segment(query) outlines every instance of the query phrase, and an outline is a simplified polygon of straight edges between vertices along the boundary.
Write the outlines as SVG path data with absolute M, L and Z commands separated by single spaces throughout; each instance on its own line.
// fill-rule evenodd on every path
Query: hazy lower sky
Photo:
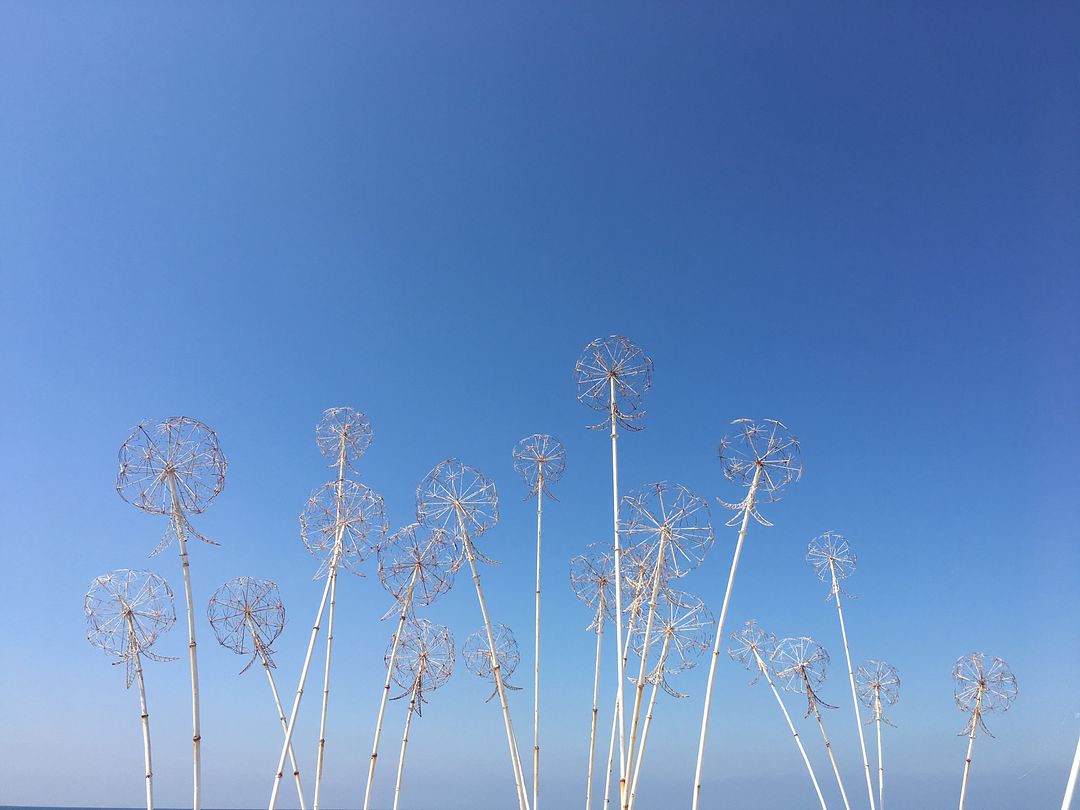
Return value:
M 176 548 L 148 561 L 165 526 L 115 495 L 116 451 L 136 421 L 186 413 L 215 427 L 230 462 L 224 493 L 194 525 L 222 545 L 191 547 L 203 693 L 205 807 L 258 808 L 267 800 L 281 735 L 263 674 L 216 645 L 203 617 L 207 598 L 226 579 L 245 574 L 279 581 L 290 621 L 278 646 L 278 685 L 291 694 L 321 590 L 296 523 L 308 494 L 331 476 L 312 435 L 323 408 L 350 404 L 371 415 L 376 439 L 359 472 L 386 500 L 394 528 L 413 520 L 415 484 L 438 461 L 453 454 L 489 473 L 501 491 L 502 523 L 479 543 L 499 564 L 482 572 L 494 618 L 515 628 L 524 655 L 511 702 L 520 740 L 530 739 L 534 514 L 510 462 L 514 441 L 541 430 L 565 441 L 569 467 L 545 513 L 542 807 L 567 808 L 583 802 L 594 639 L 567 583 L 568 558 L 611 534 L 609 447 L 576 397 L 570 370 L 583 345 L 598 335 L 628 334 L 656 363 L 643 431 L 621 439 L 622 484 L 678 481 L 711 500 L 740 498 L 716 462 L 717 443 L 736 416 L 784 419 L 803 441 L 806 475 L 749 535 L 728 628 L 754 617 L 778 635 L 813 635 L 833 653 L 827 722 L 855 808 L 866 805 L 835 612 L 804 559 L 806 541 L 829 528 L 846 534 L 860 556 L 846 612 L 853 656 L 894 662 L 904 685 L 885 738 L 889 808 L 948 808 L 957 798 L 965 746 L 949 673 L 958 655 L 978 649 L 1010 660 L 1021 696 L 976 744 L 970 806 L 982 810 L 1032 810 L 1057 806 L 1080 727 L 1077 633 L 1077 383 L 1080 228 L 1080 15 L 1071 4 L 369 4 L 0 3 L 0 537 L 4 577 L 0 804 L 139 806 L 142 796 L 138 699 L 108 658 L 85 642 L 81 599 L 92 577 L 117 567 L 152 567 L 183 594 Z M 412 726 L 403 806 L 495 810 L 515 801 L 499 709 L 462 665 Z M 772 697 L 725 656 L 719 668 L 703 807 L 772 810 L 814 807 L 813 792 Z M 388 600 L 370 566 L 364 579 L 343 575 L 339 595 L 323 804 L 334 809 L 360 806 L 381 680 Z M 678 679 L 689 699 L 659 698 L 640 795 L 641 807 L 688 805 L 705 673 L 703 665 Z M 188 670 L 183 660 L 146 664 L 159 805 L 178 808 L 190 801 Z M 736 535 L 715 505 L 716 546 L 683 586 L 718 608 Z M 426 614 L 463 640 L 481 625 L 474 592 L 466 576 Z M 389 708 L 375 803 L 389 807 L 404 704 Z M 309 787 L 317 735 L 318 685 L 310 687 L 295 736 Z M 813 725 L 789 697 L 832 807 L 840 803 Z M 614 646 L 607 647 L 601 729 L 610 716 Z M 185 656 L 183 618 L 157 651 Z

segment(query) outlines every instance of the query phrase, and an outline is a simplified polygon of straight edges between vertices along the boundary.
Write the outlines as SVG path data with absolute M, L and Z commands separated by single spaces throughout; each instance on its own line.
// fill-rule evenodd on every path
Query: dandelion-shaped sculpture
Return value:
M 529 489 L 529 497 L 537 496 L 537 534 L 536 557 L 534 677 L 534 736 L 533 759 L 533 810 L 538 810 L 539 780 L 539 678 L 541 538 L 543 497 L 545 493 L 551 495 L 548 486 L 558 481 L 565 471 L 565 449 L 562 443 L 553 437 L 545 434 L 535 434 L 518 441 L 512 452 L 515 470 L 521 475 Z
M 572 558 L 570 565 L 570 579 L 571 587 L 578 599 L 592 611 L 593 619 L 589 627 L 596 633 L 596 653 L 594 671 L 594 682 L 586 789 L 586 810 L 590 810 L 596 735 L 598 716 L 599 681 L 603 632 L 604 626 L 612 611 L 612 589 L 614 581 L 614 566 L 609 544 L 591 544 L 588 553 Z
M 280 753 L 269 805 L 270 810 L 275 810 L 287 756 L 322 619 L 329 600 L 323 690 L 313 800 L 313 810 L 319 809 L 325 747 L 333 635 L 335 614 L 337 574 L 342 567 L 362 576 L 359 567 L 370 551 L 385 538 L 388 528 L 383 499 L 365 486 L 346 478 L 346 469 L 355 469 L 355 462 L 372 443 L 371 423 L 364 414 L 351 408 L 331 408 L 326 411 L 316 429 L 316 443 L 323 455 L 331 459 L 336 473 L 335 480 L 317 489 L 310 498 L 300 518 L 301 537 L 305 546 L 320 562 L 315 578 L 325 575 L 326 585 L 315 618 L 289 719 L 285 742 Z
M 824 682 L 830 659 L 825 649 L 808 637 L 782 639 L 775 648 L 771 660 L 775 675 L 785 690 L 806 696 L 808 705 L 806 716 L 814 715 L 817 720 L 825 746 L 846 810 L 850 810 L 848 799 L 823 722 L 819 706 L 836 709 L 819 698 L 817 691 Z
M 627 772 L 625 736 L 624 665 L 626 656 L 623 638 L 623 611 L 621 566 L 622 548 L 620 538 L 617 439 L 619 425 L 629 430 L 641 429 L 633 423 L 644 415 L 642 408 L 644 394 L 651 386 L 653 363 L 641 348 L 620 335 L 595 339 L 585 347 L 575 366 L 574 373 L 578 399 L 592 409 L 607 412 L 605 419 L 592 427 L 596 429 L 610 428 L 612 463 L 612 489 L 615 579 L 615 620 L 617 655 L 616 715 L 618 728 L 620 769 L 619 774 L 620 796 L 624 801 L 627 796 Z
M 732 646 L 729 650 L 729 656 L 755 674 L 751 684 L 755 684 L 762 676 L 766 680 L 783 714 L 807 770 L 822 810 L 828 810 L 815 774 L 798 732 L 795 727 L 772 677 L 769 663 L 777 648 L 777 640 L 775 636 L 759 628 L 754 620 L 746 622 L 744 628 L 731 634 Z
M 151 556 L 164 550 L 175 537 L 179 546 L 188 618 L 189 654 L 192 701 L 193 763 L 193 809 L 201 810 L 201 735 L 197 654 L 194 613 L 187 542 L 189 535 L 214 545 L 218 544 L 191 528 L 187 515 L 202 513 L 222 490 L 227 464 L 214 431 L 200 421 L 179 415 L 158 423 L 143 422 L 137 425 L 120 449 L 116 490 L 123 499 L 146 512 L 168 516 L 168 523 L 163 538 Z
M 469 564 L 483 620 L 495 689 L 499 696 L 514 774 L 520 810 L 529 810 L 529 803 L 517 744 L 504 686 L 504 674 L 497 652 L 496 637 L 490 620 L 476 561 L 493 562 L 476 550 L 474 539 L 495 526 L 499 520 L 497 492 L 494 483 L 475 468 L 463 464 L 456 459 L 447 459 L 434 467 L 417 487 L 417 519 L 420 524 L 431 529 L 441 529 L 453 535 L 462 547 L 464 555 Z
M 767 419 L 757 423 L 744 418 L 733 421 L 734 432 L 720 441 L 719 455 L 725 477 L 748 488 L 745 497 L 737 503 L 719 502 L 734 513 L 727 526 L 740 526 L 719 617 L 705 694 L 694 782 L 692 809 L 698 810 L 701 790 L 705 748 L 712 700 L 712 689 L 735 578 L 751 515 L 761 525 L 772 526 L 759 512 L 760 505 L 777 501 L 784 488 L 802 477 L 799 442 L 780 421 Z
M 157 661 L 176 660 L 156 655 L 150 649 L 160 636 L 175 624 L 173 594 L 165 580 L 149 571 L 120 569 L 98 577 L 92 582 L 84 601 L 84 608 L 87 619 L 87 638 L 93 644 L 116 658 L 115 663 L 125 665 L 126 685 L 129 689 L 133 681 L 138 681 L 144 754 L 145 787 L 147 810 L 153 810 L 153 785 L 150 729 L 142 662 L 143 657 Z
M 460 563 L 461 551 L 453 535 L 441 529 L 428 529 L 415 522 L 397 531 L 377 548 L 379 577 L 384 587 L 395 600 L 395 609 L 398 613 L 398 625 L 392 638 L 386 662 L 386 673 L 378 713 L 364 801 L 364 810 L 368 810 L 381 736 L 382 726 L 393 674 L 401 644 L 407 618 L 417 606 L 427 607 L 452 587 L 454 572 Z
M 423 619 L 413 619 L 402 632 L 400 645 L 396 639 L 392 642 L 393 654 L 388 650 L 385 658 L 388 668 L 392 671 L 394 681 L 406 691 L 398 697 L 409 695 L 409 705 L 406 717 L 396 778 L 393 809 L 398 810 L 406 750 L 413 714 L 421 715 L 421 707 L 428 695 L 447 681 L 452 673 L 455 659 L 453 638 L 448 628 Z
M 227 581 L 211 597 L 208 607 L 207 616 L 218 642 L 235 653 L 252 657 L 241 672 L 246 672 L 256 660 L 260 661 L 266 673 L 277 714 L 284 734 L 288 734 L 288 723 L 272 672 L 274 667 L 272 643 L 280 636 L 285 624 L 285 611 L 277 585 L 271 581 L 244 576 Z M 288 751 L 301 810 L 306 807 L 298 766 L 290 743 Z
M 884 716 L 883 705 L 895 705 L 899 698 L 900 681 L 896 668 L 882 661 L 871 660 L 865 662 L 858 667 L 855 681 L 859 701 L 873 712 L 873 716 L 867 723 L 874 722 L 876 726 L 878 757 L 878 810 L 884 810 L 883 786 L 884 772 L 881 727 L 882 723 L 892 725 Z
M 976 652 L 960 657 L 953 670 L 953 677 L 956 683 L 954 696 L 957 706 L 970 716 L 965 727 L 959 734 L 969 736 L 959 803 L 960 810 L 964 808 L 974 742 L 978 728 L 982 728 L 985 733 L 992 737 L 982 717 L 985 712 L 1007 711 L 1018 694 L 1016 678 L 1003 659 Z
M 806 560 L 814 569 L 819 579 L 829 584 L 830 590 L 827 599 L 835 600 L 844 648 L 849 677 L 849 682 L 864 767 L 864 773 L 871 809 L 875 808 L 874 793 L 855 680 L 855 676 L 846 633 L 840 596 L 842 592 L 839 583 L 854 573 L 857 558 L 845 537 L 835 532 L 829 531 L 810 541 Z
M 521 660 L 518 644 L 511 629 L 504 624 L 498 624 L 493 627 L 493 639 L 489 641 L 486 630 L 479 630 L 469 636 L 462 648 L 462 657 L 468 670 L 479 678 L 495 683 L 495 667 L 499 667 L 504 688 L 520 691 L 520 687 L 512 686 L 509 681 Z M 498 695 L 498 689 L 494 688 L 486 700 L 488 702 Z
M 636 791 L 646 749 L 648 735 L 655 709 L 657 695 L 660 688 L 673 697 L 684 698 L 689 696 L 672 688 L 668 680 L 670 676 L 694 667 L 699 657 L 709 648 L 714 620 L 701 600 L 688 594 L 665 589 L 658 597 L 656 610 L 654 634 L 662 639 L 659 654 L 647 677 L 652 687 L 640 741 L 633 764 L 629 806 L 633 808 L 636 798 Z M 644 631 L 638 631 L 637 652 L 644 656 Z
M 635 547 L 647 573 L 648 607 L 639 650 L 639 664 L 630 729 L 626 768 L 629 775 L 634 772 L 633 763 L 654 620 L 661 584 L 665 578 L 678 578 L 700 565 L 713 540 L 708 503 L 683 486 L 662 482 L 647 485 L 622 499 L 622 533 L 628 544 Z M 630 806 L 630 791 L 623 798 L 624 810 Z

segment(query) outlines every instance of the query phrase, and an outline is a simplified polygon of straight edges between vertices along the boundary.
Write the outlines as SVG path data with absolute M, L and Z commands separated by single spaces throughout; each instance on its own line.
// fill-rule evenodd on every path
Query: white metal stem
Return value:
M 636 791 L 648 735 L 654 713 L 660 680 L 663 676 L 663 668 L 665 664 L 671 635 L 665 634 L 657 669 L 657 680 L 653 683 L 646 716 L 642 731 L 640 743 L 636 756 L 630 788 L 630 808 L 633 808 L 636 797 Z
M 532 810 L 539 810 L 538 798 L 539 790 L 539 754 L 540 750 L 539 737 L 539 670 L 540 646 L 541 547 L 542 509 L 544 486 L 543 465 L 539 463 L 538 472 L 537 499 L 537 534 L 536 557 L 535 612 L 534 686 L 534 735 L 533 758 L 533 797 Z
M 883 794 L 884 775 L 883 756 L 881 727 L 882 721 L 882 714 L 880 698 L 880 686 L 874 686 L 875 700 L 875 715 L 878 756 L 878 785 L 879 789 L 878 796 L 878 810 L 885 810 Z
M 363 810 L 368 810 L 376 765 L 383 721 L 391 687 L 392 673 L 393 668 L 399 646 L 400 639 L 411 603 L 416 580 L 420 570 L 419 565 L 415 568 L 402 600 L 402 605 L 397 629 L 394 634 L 383 687 L 374 738 L 372 752 L 369 763 L 369 772 L 365 789 Z
M 814 713 L 818 723 L 830 763 L 834 772 L 844 805 L 846 810 L 850 810 L 850 806 L 842 780 L 828 736 L 824 727 L 823 720 L 820 711 L 815 702 L 814 709 Z
M 149 719 L 142 666 L 132 619 L 130 614 L 125 614 L 130 638 L 134 644 L 135 668 L 139 691 L 140 701 L 140 712 L 143 741 L 144 755 L 145 787 L 147 810 L 153 810 L 153 792 L 151 746 Z
M 617 722 L 619 715 L 619 699 L 617 695 L 613 705 L 611 734 L 610 738 L 605 783 L 604 806 L 606 810 L 610 804 L 610 790 L 613 772 L 613 763 L 617 726 Z M 633 633 L 633 615 L 627 622 L 627 636 L 621 654 L 624 665 L 628 654 L 630 641 Z
M 827 810 L 826 803 L 805 749 L 783 701 L 769 673 L 768 667 L 755 649 L 754 653 L 760 672 L 765 678 L 773 693 L 780 707 L 807 769 L 822 810 Z
M 598 713 L 599 682 L 601 659 L 601 651 L 604 621 L 604 598 L 602 590 L 599 597 L 599 605 L 596 620 L 597 631 L 596 656 L 594 672 L 594 686 L 589 747 L 585 810 L 590 810 L 592 793 L 593 777 L 593 770 Z
M 172 516 L 179 546 L 184 583 L 187 612 L 189 639 L 189 661 L 191 680 L 192 702 L 193 778 L 193 810 L 201 810 L 201 738 L 198 670 L 195 631 L 195 624 L 189 560 L 180 504 L 173 474 L 167 475 L 173 506 Z
M 704 757 L 710 714 L 713 687 L 717 665 L 722 643 L 725 623 L 736 574 L 762 471 L 762 467 L 757 465 L 743 508 L 743 516 L 733 557 L 717 627 L 708 676 L 699 739 L 699 745 L 695 770 L 692 810 L 698 810 L 702 783 Z
M 615 609 L 616 644 L 619 655 L 617 662 L 617 712 L 618 722 L 620 806 L 626 795 L 627 789 L 626 781 L 625 720 L 624 681 L 625 677 L 624 670 L 625 653 L 623 653 L 621 551 L 620 539 L 619 516 L 618 460 L 617 451 L 617 412 L 615 390 L 615 376 L 610 376 L 609 381 L 609 404 L 611 432 L 613 515 L 614 541 Z
M 423 658 L 415 680 L 407 712 L 401 746 L 395 784 L 393 810 L 398 810 L 406 750 L 411 722 L 415 709 L 421 683 L 422 673 L 427 660 Z
M 1078 741 L 1071 768 L 1061 808 L 1061 810 L 1069 810 L 1072 804 L 1078 778 L 1078 774 L 1080 774 L 1080 738 Z
M 974 709 L 971 722 L 971 730 L 969 736 L 969 743 L 965 760 L 961 790 L 959 802 L 959 810 L 963 810 L 965 802 L 968 780 L 972 758 L 973 748 L 981 712 L 981 702 L 983 694 L 983 689 L 980 685 L 977 692 L 975 709 Z
M 834 562 L 830 559 L 830 568 L 834 598 L 836 603 L 847 665 L 848 669 L 850 687 L 864 767 L 865 778 L 871 810 L 875 810 L 875 801 L 872 780 L 861 718 L 861 713 L 856 691 L 854 671 L 850 654 L 840 597 L 840 591 L 836 575 Z
M 529 803 L 524 781 L 519 752 L 515 737 L 501 672 L 501 667 L 496 652 L 493 632 L 484 597 L 471 539 L 468 532 L 459 506 L 457 513 L 465 551 L 469 563 L 488 642 L 496 688 L 500 701 L 514 774 L 519 805 L 524 810 L 529 810 Z

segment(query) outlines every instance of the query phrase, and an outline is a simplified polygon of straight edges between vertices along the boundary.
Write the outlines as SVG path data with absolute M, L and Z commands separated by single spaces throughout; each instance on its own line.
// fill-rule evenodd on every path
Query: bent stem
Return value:
M 875 804 L 872 780 L 861 718 L 861 713 L 857 696 L 854 672 L 851 659 L 844 621 L 840 597 L 840 590 L 837 579 L 834 560 L 830 559 L 829 563 L 830 567 L 833 594 L 836 603 L 848 670 L 850 687 L 864 767 L 865 778 L 871 810 L 875 810 Z
M 406 717 L 397 771 L 395 786 L 393 810 L 398 810 L 398 806 L 407 744 L 411 721 L 417 702 L 421 682 L 422 674 L 426 660 L 422 660 L 411 695 Z
M 702 781 L 703 764 L 708 728 L 714 680 L 723 637 L 724 626 L 739 562 L 762 471 L 762 466 L 758 463 L 743 508 L 743 515 L 719 618 L 706 687 L 695 774 L 695 782 L 692 801 L 692 810 L 698 810 Z
M 166 475 L 169 486 L 173 505 L 172 516 L 179 546 L 184 584 L 187 612 L 189 639 L 189 662 L 191 678 L 192 703 L 193 755 L 193 810 L 201 810 L 201 739 L 198 670 L 195 633 L 195 624 L 189 560 L 182 516 L 182 511 L 176 488 L 175 476 L 171 472 Z
M 981 702 L 983 694 L 983 686 L 978 687 L 975 707 L 973 711 L 970 724 L 971 728 L 969 735 L 969 742 L 965 762 L 959 804 L 959 810 L 963 810 L 965 802 L 967 786 L 972 758 L 973 747 L 981 713 Z
M 1072 802 L 1080 770 L 1080 738 L 1078 741 L 1071 768 L 1062 805 L 1060 810 L 1069 810 Z
M 601 652 L 604 618 L 604 597 L 602 589 L 599 596 L 599 605 L 596 620 L 597 631 L 596 656 L 594 672 L 594 685 L 589 748 L 585 810 L 590 810 L 591 804 L 593 777 L 593 770 L 598 713 L 599 680 L 601 659 Z
M 619 519 L 618 460 L 617 453 L 617 412 L 615 392 L 615 376 L 609 376 L 609 405 L 611 429 L 612 479 L 614 540 L 615 611 L 616 641 L 618 654 L 617 667 L 616 709 L 618 725 L 619 745 L 619 769 L 620 800 L 625 802 L 626 790 L 626 770 L 624 692 L 625 664 L 626 654 L 623 650 L 621 553 Z
M 830 741 L 824 727 L 822 716 L 815 701 L 813 708 L 825 746 L 841 795 L 846 810 L 850 810 L 850 806 L 838 767 L 833 752 Z
M 130 613 L 125 613 L 129 636 L 133 646 L 135 659 L 135 671 L 139 689 L 140 703 L 140 712 L 144 752 L 145 787 L 147 810 L 153 810 L 153 793 L 151 749 L 149 718 L 141 660 L 132 619 Z
M 635 761 L 630 789 L 630 797 L 629 804 L 632 809 L 636 796 L 636 791 L 648 735 L 654 711 L 660 680 L 663 676 L 663 670 L 671 637 L 669 633 L 665 635 L 657 668 L 657 677 L 653 684 L 639 747 Z
M 394 635 L 379 707 L 372 751 L 369 764 L 369 770 L 364 797 L 364 810 L 369 810 L 369 804 L 378 753 L 383 721 L 391 687 L 392 672 L 396 657 L 400 639 L 406 620 L 408 611 L 411 604 L 415 583 L 420 570 L 418 565 L 414 570 L 402 601 L 402 605 L 397 628 Z
M 543 465 L 539 464 L 538 469 L 537 504 L 536 584 L 535 589 L 535 639 L 534 662 L 534 736 L 533 759 L 533 799 L 532 810 L 538 810 L 539 776 L 539 667 L 540 645 L 541 542 L 542 508 L 544 482 L 543 473 Z

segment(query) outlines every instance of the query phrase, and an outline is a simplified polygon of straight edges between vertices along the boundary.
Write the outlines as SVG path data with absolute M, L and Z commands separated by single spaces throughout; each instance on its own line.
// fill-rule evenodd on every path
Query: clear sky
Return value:
M 542 430 L 566 443 L 569 468 L 545 514 L 544 805 L 551 810 L 582 801 L 594 641 L 566 580 L 568 558 L 610 533 L 609 446 L 576 398 L 570 370 L 582 346 L 597 335 L 626 334 L 648 349 L 656 368 L 644 430 L 621 440 L 624 486 L 672 479 L 710 498 L 738 499 L 716 462 L 716 445 L 733 417 L 779 417 L 803 439 L 806 475 L 749 535 L 729 627 L 754 616 L 778 635 L 813 635 L 833 653 L 828 722 L 853 801 L 862 795 L 835 613 L 803 558 L 807 541 L 828 528 L 847 534 L 860 557 L 846 613 L 855 658 L 884 657 L 899 667 L 904 687 L 885 739 L 891 808 L 949 807 L 957 796 L 965 745 L 949 672 L 958 655 L 978 649 L 1010 660 L 1021 697 L 977 742 L 970 804 L 983 810 L 1056 807 L 1080 726 L 1076 462 L 1080 193 L 1080 15 L 1071 4 L 795 4 L 214 4 L 0 3 L 0 538 L 4 576 L 0 803 L 135 806 L 142 800 L 138 699 L 106 657 L 85 642 L 81 598 L 92 577 L 116 567 L 152 567 L 183 592 L 175 548 L 149 561 L 164 525 L 121 501 L 113 490 L 117 449 L 135 421 L 186 413 L 215 427 L 230 461 L 225 491 L 195 526 L 223 544 L 192 547 L 197 611 L 222 581 L 244 573 L 279 581 L 291 621 L 279 645 L 279 684 L 291 692 L 320 592 L 296 522 L 308 494 L 330 476 L 312 436 L 324 407 L 350 404 L 370 414 L 377 435 L 360 475 L 385 497 L 395 528 L 413 519 L 415 484 L 438 461 L 453 454 L 489 473 L 500 488 L 503 522 L 480 543 L 501 565 L 483 571 L 494 617 L 513 626 L 524 648 L 517 684 L 529 686 L 534 515 L 510 463 L 515 440 Z M 412 727 L 404 804 L 415 808 L 507 808 L 514 800 L 499 711 L 483 685 L 461 667 Z M 770 695 L 725 657 L 719 666 L 705 807 L 811 808 L 813 794 Z M 200 619 L 206 807 L 260 807 L 267 798 L 280 735 L 264 678 L 217 645 Z M 324 804 L 341 809 L 360 805 L 389 626 L 377 621 L 389 603 L 371 569 L 340 584 Z M 690 790 L 705 669 L 680 677 L 689 699 L 660 698 L 641 795 L 645 807 L 680 806 Z M 146 665 L 159 805 L 189 802 L 187 666 L 183 661 Z M 716 508 L 717 545 L 684 585 L 717 608 L 735 537 Z M 463 640 L 481 621 L 467 577 L 427 614 Z M 390 710 L 376 804 L 388 807 L 403 705 Z M 296 734 L 309 784 L 318 724 L 314 688 Z M 811 722 L 799 720 L 829 797 L 839 803 Z M 530 738 L 531 687 L 511 697 L 520 739 Z M 182 622 L 158 651 L 184 655 Z

